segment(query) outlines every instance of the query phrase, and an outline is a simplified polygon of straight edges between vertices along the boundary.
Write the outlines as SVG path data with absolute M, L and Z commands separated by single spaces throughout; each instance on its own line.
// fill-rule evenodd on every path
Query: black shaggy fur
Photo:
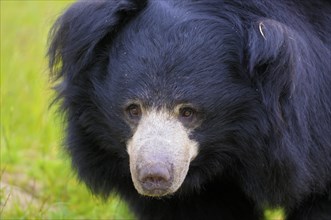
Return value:
M 117 192 L 129 203 L 139 219 L 213 219 L 240 220 L 261 219 L 263 207 L 281 206 L 285 208 L 288 220 L 331 220 L 331 2 L 326 0 L 203 0 L 199 1 L 189 0 L 113 0 L 79 2 L 72 5 L 58 20 L 52 30 L 49 52 L 50 68 L 55 78 L 61 82 L 57 85 L 58 96 L 67 120 L 67 149 L 80 178 L 97 194 L 107 197 L 111 191 Z M 123 116 L 124 106 L 129 99 L 139 99 L 147 106 L 166 106 L 170 108 L 177 103 L 194 103 L 204 121 L 190 136 L 199 143 L 199 155 L 191 162 L 188 174 L 181 188 L 173 196 L 157 199 L 140 196 L 134 188 L 130 174 L 126 142 L 133 134 Z

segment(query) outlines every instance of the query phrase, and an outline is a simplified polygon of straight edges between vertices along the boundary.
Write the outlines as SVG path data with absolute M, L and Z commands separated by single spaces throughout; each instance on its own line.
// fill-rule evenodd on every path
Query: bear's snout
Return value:
M 143 189 L 151 195 L 160 196 L 166 193 L 172 185 L 173 173 L 171 169 L 171 166 L 163 163 L 154 163 L 152 164 L 148 164 L 138 169 L 138 174 L 139 182 L 140 182 Z
M 131 175 L 134 186 L 139 194 L 154 197 L 158 197 L 172 194 L 176 192 L 185 180 L 189 168 L 190 162 L 197 156 L 197 143 L 189 138 L 188 130 L 174 117 L 171 114 L 164 111 L 148 111 L 141 119 L 132 138 L 127 142 L 127 150 L 129 157 L 129 163 Z

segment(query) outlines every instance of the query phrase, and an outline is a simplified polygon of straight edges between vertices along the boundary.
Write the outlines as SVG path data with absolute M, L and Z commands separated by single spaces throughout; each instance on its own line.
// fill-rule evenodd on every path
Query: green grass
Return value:
M 51 24 L 60 13 L 70 2 L 66 1 L 1 1 L 1 174 L 1 205 L 0 210 L 2 219 L 130 219 L 134 218 L 128 211 L 124 203 L 115 197 L 110 198 L 108 202 L 104 203 L 91 195 L 83 184 L 78 183 L 70 168 L 70 162 L 62 153 L 60 144 L 62 139 L 62 127 L 60 121 L 54 114 L 55 108 L 49 108 L 53 93 L 48 79 L 47 62 L 45 58 L 47 35 Z
M 0 193 L 1 201 L 0 209 L 1 219 L 133 219 L 133 215 L 128 210 L 124 202 L 113 196 L 105 203 L 91 195 L 84 185 L 77 182 L 75 176 L 70 169 L 70 163 L 61 150 L 61 144 L 63 127 L 54 113 L 55 109 L 49 107 L 53 94 L 48 78 L 47 63 L 45 57 L 47 36 L 49 28 L 59 14 L 70 2 L 66 1 L 1 1 L 1 147 L 1 168 L 0 172 L 1 182 L 1 189 Z M 267 211 L 266 215 L 269 220 L 281 219 L 282 214 L 279 210 L 275 212 Z

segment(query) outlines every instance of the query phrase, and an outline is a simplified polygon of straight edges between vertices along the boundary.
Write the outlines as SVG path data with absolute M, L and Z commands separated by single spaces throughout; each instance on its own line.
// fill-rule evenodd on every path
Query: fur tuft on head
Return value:
M 124 0 L 110 2 L 105 0 L 101 1 L 80 1 L 72 5 L 56 22 L 50 32 L 49 38 L 50 46 L 48 51 L 49 63 L 49 67 L 53 76 L 56 79 L 62 77 L 72 79 L 89 67 L 92 59 L 99 55 L 106 48 L 97 48 L 102 40 L 111 41 L 113 34 L 119 31 L 122 25 L 127 22 L 145 6 L 148 2 L 139 0 L 132 1 Z

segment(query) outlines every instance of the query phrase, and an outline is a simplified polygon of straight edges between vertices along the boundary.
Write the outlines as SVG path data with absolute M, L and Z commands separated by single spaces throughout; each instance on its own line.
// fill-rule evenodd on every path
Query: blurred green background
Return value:
M 84 185 L 77 182 L 74 174 L 70 169 L 70 162 L 61 151 L 62 132 L 63 128 L 58 117 L 54 114 L 56 107 L 49 108 L 53 95 L 51 84 L 48 79 L 47 62 L 45 57 L 48 31 L 52 24 L 63 9 L 69 5 L 70 1 L 1 1 L 1 173 L 1 204 L 0 209 L 1 219 L 133 219 L 126 208 L 124 203 L 115 197 L 104 203 L 90 194 Z
M 60 118 L 56 117 L 55 111 L 56 107 L 48 108 L 54 95 L 48 78 L 47 61 L 45 57 L 48 31 L 56 18 L 72 1 L 1 1 L 1 114 L 1 157 L 0 184 L 1 188 L 0 195 L 0 211 L 1 219 L 133 219 L 133 215 L 128 210 L 124 203 L 114 195 L 106 202 L 92 196 L 83 184 L 78 183 L 74 174 L 70 169 L 70 162 L 61 150 L 62 133 L 63 129 Z M 270 211 L 266 212 L 267 219 L 281 219 L 281 211 L 274 212 Z

